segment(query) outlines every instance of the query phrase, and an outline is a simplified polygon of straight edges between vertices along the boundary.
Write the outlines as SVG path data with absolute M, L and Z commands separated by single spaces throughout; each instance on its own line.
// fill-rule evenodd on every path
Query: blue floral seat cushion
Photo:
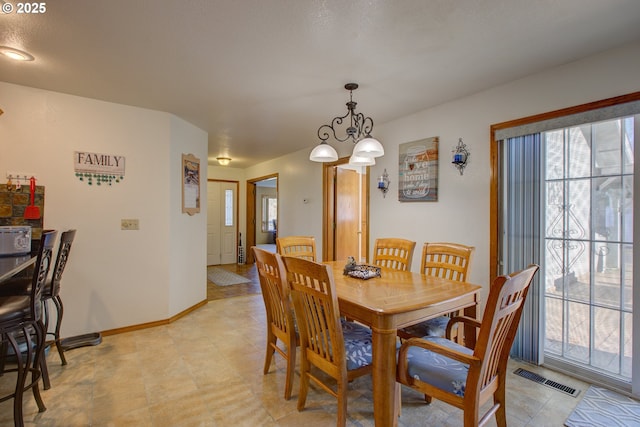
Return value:
M 357 323 L 341 320 L 347 364 L 347 370 L 353 370 L 372 364 L 372 337 L 370 329 Z
M 408 368 L 408 372 L 409 376 L 461 397 L 464 397 L 466 382 L 469 366 L 437 353 L 417 347 L 410 347 L 407 354 Z M 473 351 L 470 349 L 444 338 L 438 337 L 424 337 L 424 339 L 465 354 L 472 355 Z

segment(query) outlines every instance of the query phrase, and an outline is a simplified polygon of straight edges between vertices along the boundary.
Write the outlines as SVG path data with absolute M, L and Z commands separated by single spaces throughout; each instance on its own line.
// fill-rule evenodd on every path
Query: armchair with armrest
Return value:
M 435 398 L 464 410 L 464 427 L 473 427 L 483 425 L 495 414 L 498 427 L 506 427 L 505 392 L 505 380 L 509 355 L 517 329 L 529 287 L 539 267 L 533 264 L 521 271 L 507 276 L 497 277 L 491 287 L 482 322 L 466 317 L 453 317 L 446 328 L 449 334 L 454 323 L 461 322 L 475 326 L 479 331 L 475 348 L 471 349 L 441 337 L 412 338 L 405 341 L 402 345 L 398 356 L 397 381 L 424 394 L 428 402 Z M 485 414 L 480 417 L 479 408 L 492 397 L 493 404 Z

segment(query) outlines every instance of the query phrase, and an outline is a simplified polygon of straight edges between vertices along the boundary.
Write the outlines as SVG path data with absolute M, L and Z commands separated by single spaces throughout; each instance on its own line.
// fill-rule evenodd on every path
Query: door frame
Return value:
M 343 157 L 334 162 L 329 162 L 323 163 L 323 201 L 322 260 L 325 261 L 333 260 L 335 255 L 335 243 L 334 239 L 335 221 L 335 200 L 337 196 L 335 193 L 335 183 L 336 175 L 333 167 L 349 163 L 349 157 Z M 365 211 L 364 217 L 366 225 L 362 231 L 365 235 L 363 251 L 364 258 L 368 260 L 369 248 L 369 231 L 370 175 L 370 167 L 366 166 L 366 184 L 361 187 L 364 193 Z
M 499 130 L 543 121 L 626 103 L 640 101 L 640 91 L 575 106 L 495 124 L 490 126 L 490 242 L 489 262 L 490 280 L 493 281 L 500 271 L 500 262 L 501 258 L 499 213 L 500 193 L 499 182 L 501 162 L 498 144 L 495 134 Z M 634 309 L 640 306 L 640 286 L 635 285 L 640 282 L 640 269 L 634 269 L 633 276 L 633 331 L 632 357 L 638 358 L 640 354 L 640 339 L 634 339 L 640 334 L 636 332 L 640 317 L 640 310 Z M 583 374 L 577 371 L 570 366 L 562 366 L 558 363 L 553 363 L 553 368 L 563 370 L 571 375 L 596 384 L 601 383 L 597 375 Z M 640 395 L 640 364 L 632 362 L 631 395 L 636 398 Z M 634 220 L 638 213 L 636 209 L 639 203 L 636 197 L 640 174 L 634 173 Z M 640 234 L 640 227 L 634 227 L 634 243 Z M 610 388 L 615 386 L 612 381 L 605 385 Z M 617 390 L 627 393 L 627 390 Z M 543 342 L 538 343 L 542 348 Z M 634 253 L 634 259 L 638 256 Z
M 253 254 L 249 249 L 256 244 L 256 206 L 258 206 L 256 191 L 257 183 L 268 179 L 275 178 L 276 180 L 276 196 L 278 200 L 278 217 L 276 223 L 276 230 L 279 230 L 279 212 L 280 208 L 279 197 L 279 173 L 275 173 L 251 179 L 246 180 L 246 220 L 245 229 L 246 255 L 246 262 L 250 264 L 254 263 Z

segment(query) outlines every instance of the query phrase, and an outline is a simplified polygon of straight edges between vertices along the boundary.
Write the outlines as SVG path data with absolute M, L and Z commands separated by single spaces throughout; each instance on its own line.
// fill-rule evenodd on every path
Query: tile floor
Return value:
M 306 409 L 299 413 L 296 408 L 298 377 L 294 380 L 294 394 L 289 402 L 282 399 L 286 364 L 277 355 L 268 375 L 262 373 L 265 346 L 264 311 L 261 295 L 253 294 L 212 300 L 204 307 L 169 325 L 104 337 L 101 345 L 75 349 L 65 353 L 69 364 L 63 368 L 55 351 L 50 352 L 48 359 L 52 388 L 42 393 L 48 409 L 40 414 L 30 393 L 24 397 L 26 426 L 56 426 L 65 427 L 88 426 L 140 427 L 217 426 L 251 426 L 310 427 L 335 425 L 335 400 L 315 387 L 309 392 Z M 589 385 L 555 372 L 525 365 L 528 369 L 582 391 L 577 399 L 512 374 L 507 379 L 508 400 L 507 407 L 508 426 L 561 426 Z M 462 412 L 437 400 L 426 406 L 421 395 L 403 387 L 402 397 L 403 403 L 399 426 L 462 426 Z M 372 397 L 370 377 L 362 377 L 351 383 L 348 401 L 348 426 L 373 426 Z M 12 426 L 12 401 L 0 403 L 0 426 Z M 0 378 L 0 392 L 4 392 L 14 379 L 9 373 Z M 523 364 L 513 361 L 509 363 L 511 372 Z

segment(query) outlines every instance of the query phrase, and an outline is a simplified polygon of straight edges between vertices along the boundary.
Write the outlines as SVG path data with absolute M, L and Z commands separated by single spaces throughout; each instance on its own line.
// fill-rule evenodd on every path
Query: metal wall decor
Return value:
M 463 143 L 462 138 L 459 138 L 459 141 L 457 145 L 453 150 L 452 163 L 459 171 L 462 176 L 465 167 L 466 167 L 470 154 L 465 144 Z
M 377 188 L 383 193 L 383 198 L 385 198 L 389 188 L 390 183 L 389 176 L 385 167 L 383 174 L 379 177 L 378 182 Z

